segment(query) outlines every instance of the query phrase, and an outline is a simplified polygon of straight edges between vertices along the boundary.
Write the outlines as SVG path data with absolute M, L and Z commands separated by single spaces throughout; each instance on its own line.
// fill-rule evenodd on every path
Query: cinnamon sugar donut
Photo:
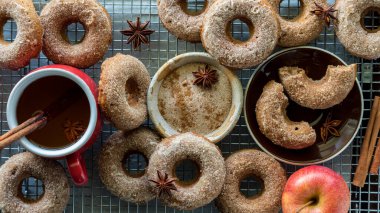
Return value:
M 143 63 L 133 56 L 125 55 L 118 53 L 113 57 L 106 59 L 101 66 L 101 72 L 99 84 L 99 96 L 98 100 L 101 107 L 107 117 L 112 121 L 116 128 L 123 130 L 130 130 L 138 127 L 147 119 L 147 112 L 146 99 L 148 87 L 150 83 L 150 75 Z
M 201 34 L 202 43 L 207 52 L 211 54 L 215 58 L 222 64 L 230 67 L 239 68 L 243 68 L 252 67 L 260 63 L 269 56 L 276 46 L 279 35 L 279 24 L 274 12 L 270 6 L 266 1 L 248 0 L 219 0 L 210 6 L 204 18 Z M 243 42 L 233 39 L 228 29 L 231 21 L 238 19 L 245 20 L 251 31 L 251 36 L 248 40 Z
M 43 45 L 43 51 L 46 56 L 55 63 L 70 65 L 79 68 L 86 68 L 92 66 L 100 60 L 107 51 L 112 39 L 112 27 L 111 19 L 105 8 L 95 0 L 52 0 L 45 6 L 41 12 L 41 21 L 44 28 Z M 76 44 L 70 44 L 65 31 L 68 25 L 78 22 L 82 24 L 85 30 L 85 34 L 82 40 Z
M 152 154 L 147 172 L 149 180 L 158 180 L 158 172 L 162 174 L 168 174 L 169 178 L 176 178 L 175 171 L 176 165 L 183 160 L 191 160 L 196 163 L 199 169 L 199 177 L 191 183 L 186 183 L 178 180 L 173 183 L 177 190 L 171 191 L 171 197 L 164 193 L 160 198 L 167 205 L 182 210 L 191 210 L 205 205 L 209 203 L 218 196 L 224 183 L 226 172 L 224 164 L 224 160 L 218 147 L 205 138 L 193 133 L 185 133 L 167 138 L 158 144 L 156 151 Z M 152 181 L 151 186 L 156 186 Z
M 276 17 L 279 19 L 281 31 L 279 40 L 278 44 L 283 47 L 290 47 L 304 45 L 310 42 L 319 36 L 324 26 L 324 21 L 310 11 L 317 9 L 315 4 L 321 5 L 323 8 L 327 7 L 327 0 L 300 0 L 301 5 L 300 12 L 298 16 L 290 20 L 284 18 L 280 16 L 279 12 L 276 13 Z M 275 11 L 279 11 L 280 3 L 283 0 L 268 0 L 270 4 L 271 4 Z
M 217 199 L 216 204 L 219 210 L 223 213 L 253 213 L 260 212 L 271 213 L 269 212 L 278 213 L 281 207 L 281 198 L 286 182 L 286 172 L 276 160 L 263 152 L 252 149 L 247 149 L 245 150 L 241 150 L 228 157 L 225 162 L 227 174 L 226 176 L 226 180 L 221 193 Z M 240 191 L 240 182 L 244 179 L 252 176 L 261 180 L 263 184 L 263 188 L 261 194 L 253 197 L 245 197 Z
M 27 212 L 31 213 L 52 212 L 62 212 L 65 208 L 70 197 L 70 188 L 67 177 L 63 168 L 59 163 L 53 160 L 44 159 L 29 152 L 26 152 L 17 154 L 8 159 L 0 168 L 0 208 L 4 213 L 11 212 Z M 43 194 L 36 200 L 31 200 L 24 197 L 21 191 L 21 185 L 23 180 L 30 177 L 33 177 L 42 181 L 43 182 L 44 190 Z
M 347 51 L 356 56 L 364 58 L 369 60 L 376 59 L 380 57 L 380 32 L 378 29 L 372 31 L 365 29 L 363 22 L 364 17 L 369 10 L 375 10 L 380 11 L 380 2 L 372 0 L 364 0 L 360 1 L 356 0 L 337 0 L 336 9 L 338 10 L 337 15 L 338 22 L 336 22 L 336 26 L 335 32 L 340 41 Z
M 296 67 L 283 67 L 279 69 L 279 75 L 282 83 L 290 98 L 298 104 L 305 107 L 313 109 L 327 109 L 342 102 L 347 96 L 352 89 L 355 83 L 357 67 L 356 63 L 348 66 L 328 66 L 325 76 L 322 79 L 315 81 L 308 77 L 303 69 Z
M 0 68 L 11 69 L 15 70 L 23 67 L 29 64 L 31 58 L 38 56 L 42 46 L 42 39 L 43 31 L 42 26 L 33 4 L 31 1 L 19 0 L 2 0 L 0 3 Z M 17 35 L 13 42 L 10 43 L 4 40 L 3 33 L 3 27 L 9 19 L 13 19 L 17 25 Z
M 168 31 L 173 34 L 180 39 L 192 42 L 196 42 L 200 41 L 200 30 L 204 16 L 205 16 L 205 12 L 215 0 L 206 0 L 204 6 L 203 10 L 198 12 L 194 13 L 189 12 L 186 7 L 187 5 L 187 1 L 169 0 L 157 0 L 158 14 L 163 24 Z
M 130 155 L 136 153 L 143 154 L 148 165 L 149 163 L 149 158 L 154 151 L 160 139 L 158 135 L 152 131 L 146 128 L 141 128 L 128 132 L 119 131 L 110 136 L 100 153 L 98 162 L 99 166 L 99 174 L 102 181 L 108 190 L 113 194 L 124 200 L 136 203 L 143 203 L 152 199 L 156 196 L 151 190 L 148 184 L 148 181 L 146 173 L 135 174 L 131 174 L 125 171 L 124 166 L 124 160 Z
M 316 131 L 306 122 L 294 122 L 289 119 L 286 114 L 286 109 L 288 105 L 288 98 L 285 96 L 282 85 L 274 81 L 270 81 L 264 86 L 263 91 L 256 105 L 256 118 L 261 132 L 275 144 L 290 149 L 302 149 L 310 146 L 314 144 L 316 140 Z

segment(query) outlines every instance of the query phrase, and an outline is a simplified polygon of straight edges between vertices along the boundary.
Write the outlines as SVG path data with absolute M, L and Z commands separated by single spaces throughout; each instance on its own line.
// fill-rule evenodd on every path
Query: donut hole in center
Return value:
M 299 1 L 281 1 L 279 8 L 279 13 L 283 19 L 290 20 L 296 19 L 301 16 L 300 15 L 303 9 L 303 4 L 302 0 L 297 0 Z
M 136 178 L 143 176 L 145 174 L 145 170 L 148 164 L 148 160 L 146 156 L 141 152 L 137 151 L 132 151 L 127 153 L 126 153 L 123 159 L 122 163 L 126 173 L 128 176 Z
M 232 19 L 227 25 L 226 29 L 226 33 L 231 41 L 237 43 L 243 43 L 248 41 L 251 39 L 257 39 L 257 37 L 253 37 L 254 31 L 254 27 L 252 22 L 248 19 L 244 17 L 239 17 Z
M 263 180 L 258 177 L 254 175 L 248 175 L 247 177 L 243 178 L 240 182 L 239 188 L 242 195 L 243 195 L 247 198 L 254 198 L 260 195 L 264 190 L 264 185 Z
M 131 78 L 126 81 L 125 88 L 126 99 L 127 99 L 129 105 L 133 107 L 137 106 L 139 102 L 139 95 L 140 91 L 138 85 L 138 83 L 133 79 Z
M 9 44 L 14 41 L 17 35 L 17 25 L 15 21 L 11 18 L 6 18 L 2 20 L 0 20 L 1 29 L 0 38 L 0 42 L 4 44 Z
M 197 162 L 194 161 L 189 159 L 185 159 L 185 160 L 180 161 L 175 164 L 175 171 L 173 172 L 178 180 L 176 183 L 183 186 L 189 186 L 195 183 L 199 180 L 201 173 L 200 167 Z
M 31 203 L 39 201 L 43 196 L 45 191 L 45 187 L 43 183 L 40 179 L 31 176 L 21 180 L 18 187 L 18 197 L 24 201 L 27 202 Z
M 77 44 L 82 42 L 85 36 L 86 30 L 82 24 L 83 23 L 77 22 L 71 22 L 67 24 L 63 30 L 62 35 L 65 40 L 69 43 L 73 45 Z
M 182 10 L 187 14 L 192 16 L 196 16 L 202 14 L 205 10 L 208 3 L 208 1 L 206 0 L 183 0 L 179 2 L 180 5 Z
M 380 30 L 379 26 L 380 18 L 380 8 L 370 7 L 371 8 L 367 8 L 362 14 L 361 21 L 361 25 L 363 29 L 370 33 L 375 33 L 379 31 Z

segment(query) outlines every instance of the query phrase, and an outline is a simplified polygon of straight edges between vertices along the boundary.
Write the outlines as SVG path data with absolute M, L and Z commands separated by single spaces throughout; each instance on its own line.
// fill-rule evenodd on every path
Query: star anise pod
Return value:
M 155 183 L 156 190 L 159 197 L 164 193 L 165 193 L 169 196 L 171 196 L 171 190 L 173 190 L 177 191 L 177 189 L 173 182 L 177 180 L 175 179 L 171 179 L 169 178 L 167 173 L 164 174 L 166 175 L 162 175 L 160 171 L 157 170 L 157 180 L 153 180 L 149 179 L 149 181 Z
M 192 72 L 194 77 L 195 77 L 194 85 L 200 85 L 205 88 L 209 88 L 215 83 L 218 81 L 217 71 L 212 69 L 211 68 L 208 64 L 204 68 L 200 67 L 198 67 L 198 71 Z
M 327 117 L 324 124 L 323 125 L 320 130 L 321 130 L 321 137 L 324 143 L 327 141 L 329 134 L 330 134 L 335 137 L 339 137 L 340 135 L 339 131 L 335 128 L 337 127 L 341 124 L 341 120 L 331 120 L 332 115 L 331 112 L 330 112 Z
M 332 20 L 337 20 L 337 19 L 334 15 L 335 11 L 336 13 L 337 11 L 335 8 L 334 10 L 335 4 L 332 5 L 326 8 L 323 7 L 315 2 L 313 3 L 316 5 L 317 9 L 310 12 L 318 16 L 322 19 L 323 19 L 327 27 L 330 27 L 330 24 Z
M 64 132 L 67 140 L 71 142 L 73 142 L 79 138 L 81 134 L 85 131 L 85 128 L 82 122 L 79 121 L 73 122 L 69 120 L 66 120 L 65 124 L 64 122 Z
M 136 23 L 129 20 L 127 20 L 127 22 L 130 28 L 125 30 L 121 30 L 120 32 L 124 35 L 129 36 L 127 43 L 128 44 L 132 42 L 134 50 L 135 49 L 136 49 L 142 44 L 140 43 L 148 44 L 149 42 L 148 36 L 156 31 L 149 29 L 147 29 L 148 24 L 149 26 L 150 21 L 146 21 L 143 25 L 140 21 L 140 17 L 137 17 Z

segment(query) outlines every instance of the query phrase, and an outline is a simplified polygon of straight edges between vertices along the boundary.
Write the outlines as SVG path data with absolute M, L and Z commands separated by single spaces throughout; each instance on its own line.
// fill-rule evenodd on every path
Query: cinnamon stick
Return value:
M 380 138 L 379 138 L 374 156 L 373 155 L 373 159 L 370 169 L 370 174 L 378 174 L 378 169 L 380 165 Z
M 10 136 L 18 132 L 23 129 L 32 124 L 38 120 L 43 116 L 43 113 L 40 113 L 30 118 L 21 124 L 10 130 L 6 133 L 0 136 L 0 141 L 1 141 Z
M 376 141 L 377 136 L 380 128 L 380 112 L 379 108 L 380 98 L 379 96 L 375 96 L 374 102 L 370 114 L 370 118 L 369 122 L 361 148 L 359 162 L 357 167 L 355 173 L 353 181 L 353 185 L 360 187 L 364 187 L 365 180 L 368 174 L 368 169 L 371 159 Z
M 43 118 L 33 123 L 29 123 L 29 125 L 25 125 L 25 122 L 19 126 L 24 126 L 26 128 L 23 128 L 15 127 L 19 129 L 15 133 L 11 134 L 7 137 L 3 137 L 2 141 L 1 139 L 0 142 L 0 149 L 2 149 L 7 146 L 25 136 L 33 132 L 46 124 L 47 119 L 48 118 L 44 117 Z M 29 118 L 28 121 L 30 120 Z

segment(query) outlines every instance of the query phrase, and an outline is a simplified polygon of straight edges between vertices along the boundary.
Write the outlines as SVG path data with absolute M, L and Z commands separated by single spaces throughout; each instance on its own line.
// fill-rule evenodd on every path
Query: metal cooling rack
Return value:
M 160 22 L 157 12 L 156 0 L 100 0 L 111 16 L 113 25 L 113 41 L 105 58 L 110 57 L 119 52 L 132 55 L 140 59 L 146 66 L 152 75 L 169 59 L 179 54 L 195 51 L 204 51 L 200 43 L 194 44 L 178 40 L 166 30 Z M 332 29 L 325 29 L 318 38 L 308 45 L 320 47 L 335 53 L 349 63 L 356 63 L 360 65 L 358 75 L 363 91 L 365 107 L 363 124 L 353 143 L 339 156 L 323 164 L 323 165 L 333 169 L 343 175 L 351 190 L 351 212 L 380 212 L 380 182 L 377 175 L 370 175 L 366 182 L 366 186 L 360 189 L 350 184 L 359 158 L 360 142 L 364 135 L 369 116 L 369 111 L 372 104 L 372 97 L 380 92 L 379 60 L 368 61 L 354 57 L 347 53 L 336 37 Z M 72 185 L 70 201 L 65 212 L 125 212 L 134 213 L 183 212 L 166 207 L 154 200 L 143 205 L 138 205 L 122 201 L 108 192 L 99 179 L 96 161 L 101 146 L 115 130 L 109 123 L 105 122 L 102 133 L 93 147 L 85 153 L 85 157 L 89 174 L 89 185 L 82 187 L 76 187 Z M 1 70 L 0 75 L 0 110 L 1 114 L 0 125 L 2 134 L 8 130 L 5 112 L 8 96 L 14 85 L 29 71 L 44 65 L 52 63 L 41 53 L 39 57 L 31 60 L 30 65 L 18 71 Z M 125 38 L 118 31 L 127 27 L 126 20 L 135 20 L 137 16 L 141 17 L 142 21 L 151 20 L 150 27 L 157 31 L 149 37 L 151 41 L 149 46 L 143 45 L 139 50 L 132 50 L 130 45 L 126 45 Z M 238 150 L 246 148 L 258 148 L 248 132 L 243 116 L 231 133 L 223 141 L 218 144 L 225 157 Z M 43 190 L 42 183 L 32 178 L 23 181 L 22 192 L 29 198 L 36 198 Z M 280 12 L 284 17 L 293 18 L 299 13 L 300 4 L 298 0 L 283 0 L 280 6 Z M 130 172 L 137 172 L 143 170 L 146 163 L 141 156 L 134 155 L 126 162 L 126 166 Z M 23 147 L 17 143 L 0 151 L 0 166 L 10 157 L 17 153 L 25 151 Z M 84 33 L 83 27 L 79 24 L 73 24 L 68 27 L 68 37 L 73 42 L 80 40 Z M 242 181 L 241 192 L 250 195 L 260 192 L 259 183 L 252 180 Z M 249 29 L 239 21 L 234 21 L 232 29 L 232 33 L 235 38 L 247 38 Z M 17 25 L 10 19 L 3 28 L 5 40 L 11 41 L 15 38 L 17 31 Z M 371 13 L 365 17 L 365 23 L 368 28 L 379 26 L 379 14 Z M 194 175 L 190 165 L 185 164 L 176 169 L 178 176 L 188 178 Z M 255 69 L 254 68 L 237 71 L 244 88 Z M 98 64 L 84 71 L 98 81 L 100 73 L 101 60 Z M 218 211 L 212 203 L 206 206 L 189 212 L 213 213 Z M 192 10 L 201 10 L 204 1 L 189 0 L 188 7 Z M 39 13 L 48 1 L 42 0 L 34 0 L 34 5 Z M 284 164 L 288 177 L 300 167 Z M 146 125 L 152 126 L 151 122 L 147 121 Z M 331 5 L 333 0 L 328 0 Z M 61 163 L 66 167 L 65 162 Z

